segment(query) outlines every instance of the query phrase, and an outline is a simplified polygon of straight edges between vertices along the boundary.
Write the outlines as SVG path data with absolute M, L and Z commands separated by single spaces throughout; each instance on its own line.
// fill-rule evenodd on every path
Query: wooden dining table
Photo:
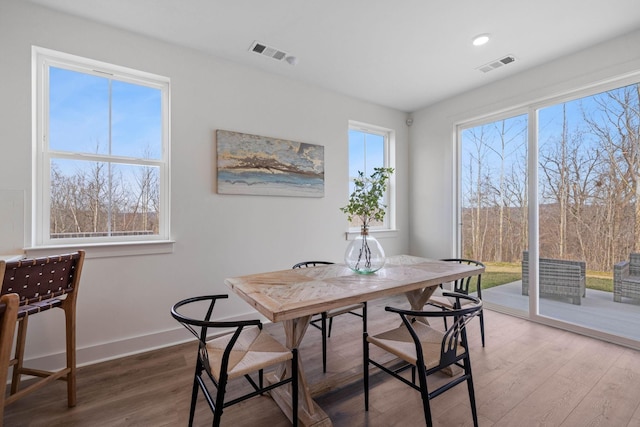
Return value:
M 272 322 L 283 322 L 287 348 L 298 348 L 314 314 L 353 304 L 404 293 L 413 310 L 421 310 L 439 284 L 480 274 L 484 271 L 483 267 L 473 266 L 406 255 L 390 256 L 382 269 L 372 274 L 358 274 L 341 263 L 301 269 L 291 269 L 229 278 L 224 281 L 235 293 Z M 324 411 L 314 402 L 302 363 L 299 362 L 299 391 L 300 395 L 298 417 L 300 424 L 304 426 L 332 426 L 331 421 Z M 291 420 L 292 416 L 290 389 L 281 387 L 271 391 L 271 396 Z M 273 381 L 288 376 L 292 365 L 288 364 L 273 374 Z

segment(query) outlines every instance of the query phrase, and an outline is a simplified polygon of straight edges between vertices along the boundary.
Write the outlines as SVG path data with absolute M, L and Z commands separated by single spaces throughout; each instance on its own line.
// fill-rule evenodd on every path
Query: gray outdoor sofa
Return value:
M 539 267 L 540 297 L 550 297 L 569 298 L 574 305 L 581 305 L 581 297 L 586 296 L 586 261 L 563 260 L 559 259 L 540 258 L 539 263 Z M 529 256 L 528 251 L 524 251 L 522 265 L 522 295 L 528 295 L 529 285 Z
M 615 302 L 621 302 L 623 297 L 635 299 L 640 299 L 640 253 L 631 253 L 630 256 L 629 261 L 622 261 L 614 266 L 614 287 L 613 298 Z

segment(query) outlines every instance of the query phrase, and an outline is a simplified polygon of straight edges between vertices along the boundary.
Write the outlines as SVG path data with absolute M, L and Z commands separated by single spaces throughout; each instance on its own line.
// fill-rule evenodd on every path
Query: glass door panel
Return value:
M 528 312 L 528 298 L 523 297 L 522 276 L 522 258 L 528 242 L 527 201 L 527 115 L 520 115 L 461 130 L 460 139 L 460 241 L 462 258 L 481 260 L 486 266 L 486 271 L 482 278 L 483 298 L 485 304 L 500 306 L 510 311 Z
M 632 293 L 614 302 L 614 265 L 630 258 L 630 253 L 640 251 L 640 207 L 637 202 L 640 150 L 638 137 L 640 126 L 640 104 L 638 98 L 638 84 L 628 86 L 540 109 L 538 113 L 538 169 L 539 264 L 540 315 L 611 334 L 640 340 L 640 325 L 623 327 L 627 318 L 640 318 L 640 306 Z

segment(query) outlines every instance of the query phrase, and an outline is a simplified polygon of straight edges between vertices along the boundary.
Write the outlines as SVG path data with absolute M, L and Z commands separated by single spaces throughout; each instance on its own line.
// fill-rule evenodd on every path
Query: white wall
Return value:
M 214 57 L 13 0 L 0 1 L 0 153 L 0 201 L 10 200 L 0 206 L 0 219 L 11 222 L 12 235 L 24 236 L 24 245 L 30 245 L 32 123 L 31 110 L 31 45 L 35 45 L 170 77 L 171 81 L 172 197 L 172 237 L 176 241 L 173 254 L 87 259 L 78 299 L 78 359 L 81 364 L 170 344 L 189 337 L 169 315 L 169 307 L 180 298 L 202 294 L 230 292 L 223 283 L 224 277 L 288 268 L 297 261 L 313 258 L 341 261 L 345 246 L 346 217 L 339 210 L 347 199 L 347 129 L 349 119 L 396 129 L 398 237 L 380 239 L 389 255 L 408 251 L 408 131 L 405 113 L 348 98 L 325 90 L 225 62 Z M 218 195 L 215 191 L 215 152 L 214 135 L 217 128 L 319 144 L 325 146 L 325 196 L 321 198 L 296 198 Z M 60 363 L 59 353 L 63 351 L 62 314 L 55 311 L 31 318 L 26 358 L 37 359 L 42 366 Z M 252 312 L 248 305 L 232 296 L 223 316 L 238 316 Z M 0 254 L 15 250 L 15 238 L 0 237 Z M 24 218 L 14 201 L 23 195 L 25 200 Z
M 449 99 L 414 113 L 410 136 L 409 165 L 410 199 L 410 254 L 437 258 L 455 255 L 455 178 L 455 124 L 478 118 L 560 94 L 628 73 L 640 71 L 640 31 L 638 31 L 511 77 Z M 499 73 L 505 69 L 499 69 L 492 72 Z

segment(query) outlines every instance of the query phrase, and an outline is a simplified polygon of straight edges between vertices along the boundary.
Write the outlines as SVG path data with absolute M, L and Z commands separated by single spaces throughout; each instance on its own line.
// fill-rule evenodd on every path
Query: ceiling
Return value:
M 227 60 L 315 85 L 350 96 L 403 111 L 411 112 L 457 94 L 522 71 L 640 28 L 640 0 L 455 0 L 179 0 L 29 0 L 37 4 L 208 53 Z M 295 65 L 249 51 L 255 40 L 296 57 L 299 62 Z M 508 55 L 515 57 L 514 62 L 485 73 L 478 68 Z M 471 46 L 472 37 L 481 33 L 491 33 L 490 43 L 480 47 Z

